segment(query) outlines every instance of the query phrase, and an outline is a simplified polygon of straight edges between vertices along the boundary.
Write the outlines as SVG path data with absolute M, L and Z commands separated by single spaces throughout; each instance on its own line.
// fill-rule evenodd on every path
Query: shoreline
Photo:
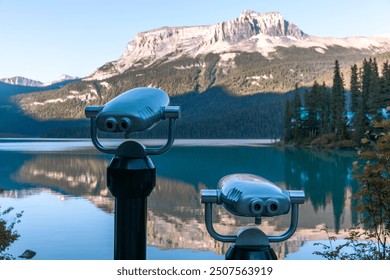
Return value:
M 20 151 L 24 152 L 33 151 L 37 152 L 76 151 L 95 149 L 91 140 L 84 138 L 0 138 L 0 151 Z M 175 139 L 174 142 L 173 147 L 240 147 L 262 147 L 271 146 L 278 142 L 278 139 L 200 139 Z M 141 143 L 146 146 L 161 146 L 165 144 L 167 140 L 165 139 L 110 139 L 104 138 L 100 140 L 103 145 L 110 147 L 116 147 L 124 141 L 130 140 L 134 140 Z

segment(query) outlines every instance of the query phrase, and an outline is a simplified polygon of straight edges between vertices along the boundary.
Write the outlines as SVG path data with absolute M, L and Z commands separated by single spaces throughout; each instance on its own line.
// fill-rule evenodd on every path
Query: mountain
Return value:
M 40 92 L 15 97 L 14 101 L 28 114 L 39 119 L 84 119 L 84 106 L 103 104 L 123 92 L 133 88 L 149 86 L 163 89 L 171 96 L 171 104 L 182 106 L 182 118 L 179 122 L 178 137 L 211 137 L 216 138 L 235 137 L 277 137 L 282 134 L 284 103 L 296 86 L 303 88 L 312 85 L 315 80 L 331 85 L 335 59 L 339 60 L 347 88 L 349 83 L 349 69 L 352 64 L 361 62 L 363 58 L 375 57 L 379 63 L 390 58 L 390 37 L 382 36 L 370 37 L 326 38 L 309 35 L 304 32 L 296 25 L 288 21 L 279 13 L 259 13 L 252 11 L 244 11 L 238 18 L 208 26 L 176 27 L 165 27 L 139 33 L 127 46 L 125 51 L 119 59 L 105 64 L 83 80 L 71 83 L 59 89 Z
M 1 113 L 0 124 L 0 137 L 30 137 L 45 136 L 52 131 L 56 130 L 60 127 L 68 127 L 68 129 L 75 127 L 85 126 L 85 121 L 75 120 L 68 121 L 60 120 L 48 120 L 44 121 L 38 120 L 28 115 L 13 101 L 13 97 L 18 94 L 20 98 L 24 95 L 29 96 L 31 93 L 39 91 L 41 93 L 48 90 L 54 90 L 59 89 L 76 80 L 67 80 L 46 86 L 42 85 L 38 87 L 36 86 L 26 86 L 18 85 L 2 82 L 0 82 L 0 109 Z
M 128 44 L 125 52 L 119 60 L 109 63 L 100 68 L 87 79 L 94 80 L 94 79 L 101 80 L 122 73 L 131 67 L 148 66 L 162 58 L 167 57 L 172 60 L 185 56 L 193 58 L 210 53 L 233 53 L 229 56 L 225 56 L 225 60 L 233 59 L 236 52 L 252 52 L 263 48 L 258 42 L 268 38 L 276 37 L 291 38 L 291 40 L 299 40 L 307 37 L 297 26 L 288 22 L 278 13 L 269 13 L 261 14 L 251 11 L 245 11 L 238 18 L 228 22 L 224 22 L 209 26 L 181 27 L 165 27 L 158 29 L 139 33 L 134 40 Z M 270 50 L 263 49 L 266 53 Z
M 42 85 L 44 86 L 48 86 L 60 83 L 73 81 L 81 79 L 78 77 L 72 76 L 64 74 L 62 75 L 58 78 L 55 80 L 45 84 Z
M 271 60 L 278 47 L 287 48 L 296 47 L 315 51 L 321 54 L 328 52 L 335 47 L 360 50 L 370 53 L 388 51 L 390 50 L 390 38 L 386 37 L 356 37 L 340 39 L 334 38 L 324 38 L 307 35 L 295 25 L 285 20 L 280 13 L 259 13 L 252 11 L 244 11 L 239 18 L 209 26 L 181 27 L 167 27 L 140 33 L 127 46 L 125 52 L 119 60 L 107 63 L 91 75 L 87 80 L 102 80 L 122 73 L 131 68 L 148 67 L 160 60 L 171 61 L 184 57 L 194 58 L 212 53 L 219 54 L 221 64 L 227 64 L 234 61 L 235 57 L 240 53 L 258 53 Z
M 77 80 L 80 78 L 63 74 L 57 79 L 48 83 L 43 83 L 39 81 L 34 80 L 23 77 L 17 76 L 10 78 L 4 78 L 0 79 L 0 82 L 6 83 L 7 84 L 19 86 L 34 87 L 47 87 L 55 84 L 62 83 L 68 81 L 72 81 Z
M 38 87 L 45 85 L 42 82 L 18 76 L 17 76 L 10 78 L 6 78 L 0 79 L 0 81 L 8 84 L 21 86 Z

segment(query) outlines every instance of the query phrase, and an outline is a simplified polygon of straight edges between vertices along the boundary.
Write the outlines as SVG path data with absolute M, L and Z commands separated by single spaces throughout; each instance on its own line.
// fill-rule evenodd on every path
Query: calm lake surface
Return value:
M 344 234 L 343 229 L 357 222 L 359 218 L 354 209 L 352 196 L 359 188 L 352 176 L 352 162 L 356 159 L 353 151 L 326 151 L 303 149 L 287 149 L 264 146 L 191 146 L 176 146 L 164 155 L 151 157 L 157 169 L 157 184 L 148 200 L 148 259 L 223 259 L 229 244 L 223 244 L 212 239 L 207 232 L 204 223 L 204 207 L 200 202 L 200 189 L 215 188 L 223 176 L 234 173 L 252 173 L 266 178 L 284 188 L 305 190 L 306 202 L 300 206 L 298 231 L 287 241 L 271 245 L 280 259 L 320 259 L 311 253 L 321 248 L 313 245 L 317 241 L 327 242 L 326 232 L 320 230 L 326 226 L 332 234 L 342 238 Z M 21 236 L 10 248 L 9 252 L 17 258 L 26 248 L 38 252 L 34 259 L 113 259 L 114 225 L 114 201 L 106 186 L 106 168 L 111 157 L 95 150 L 89 141 L 15 141 L 2 139 L 0 143 L 0 185 L 5 191 L 0 197 L 1 210 L 11 206 L 16 209 L 6 216 L 9 220 L 18 212 L 24 211 L 20 222 L 15 228 Z M 225 234 L 235 233 L 241 228 L 254 223 L 253 219 L 232 216 L 221 207 L 216 206 L 214 224 L 218 232 Z M 285 231 L 289 224 L 290 214 L 273 218 L 264 218 L 260 227 L 268 234 L 276 235 Z

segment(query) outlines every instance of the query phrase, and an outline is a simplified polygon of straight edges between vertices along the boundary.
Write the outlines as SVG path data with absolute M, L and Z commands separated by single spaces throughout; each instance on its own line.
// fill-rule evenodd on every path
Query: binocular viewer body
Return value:
M 221 190 L 220 197 L 220 202 L 224 208 L 234 215 L 250 217 L 270 217 L 289 213 L 290 207 L 289 192 L 280 188 L 264 178 L 249 174 L 234 174 L 223 177 L 220 181 L 217 188 Z
M 136 132 L 140 132 L 148 130 L 155 126 L 161 120 L 169 119 L 168 132 L 168 137 L 167 142 L 164 146 L 157 148 L 142 148 L 149 155 L 154 155 L 164 153 L 172 146 L 174 139 L 175 120 L 180 118 L 180 106 L 169 106 L 170 99 L 167 93 L 162 90 L 155 88 L 142 87 L 133 89 L 125 92 L 119 95 L 102 106 L 86 106 L 85 111 L 86 117 L 91 119 L 91 138 L 94 145 L 98 150 L 105 153 L 114 154 L 118 152 L 117 148 L 106 147 L 101 144 L 98 138 L 98 131 L 113 133 L 122 133 L 126 135 Z M 128 148 L 134 148 L 135 146 L 131 144 L 132 146 L 125 149 L 127 154 Z M 137 156 L 141 155 L 136 151 Z
M 128 133 L 145 131 L 152 128 L 159 121 L 164 118 L 164 109 L 169 103 L 169 97 L 164 91 L 154 88 L 137 88 L 123 93 L 107 103 L 103 106 L 101 106 L 97 115 L 96 116 L 96 123 L 98 130 L 106 132 L 121 132 Z
M 221 205 L 233 215 L 258 218 L 263 217 L 271 217 L 286 214 L 290 211 L 291 204 L 304 204 L 305 196 L 303 191 L 290 191 L 282 189 L 273 183 L 261 177 L 250 174 L 232 174 L 224 177 L 219 181 L 217 190 L 202 190 L 201 195 L 202 203 L 215 203 Z

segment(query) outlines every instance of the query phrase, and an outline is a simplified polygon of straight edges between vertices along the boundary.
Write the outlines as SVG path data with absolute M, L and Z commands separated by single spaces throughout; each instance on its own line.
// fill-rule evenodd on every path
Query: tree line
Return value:
M 320 84 L 315 80 L 311 89 L 299 89 L 297 84 L 292 97 L 286 103 L 284 123 L 285 125 L 284 142 L 302 145 L 327 146 L 333 145 L 342 146 L 356 146 L 367 131 L 373 131 L 373 122 L 389 119 L 390 97 L 390 66 L 388 61 L 384 62 L 380 71 L 376 59 L 364 59 L 360 68 L 356 63 L 350 67 L 350 76 L 349 91 L 346 91 L 344 78 L 341 72 L 338 60 L 335 61 L 333 75 L 333 84 L 329 87 L 324 83 Z

